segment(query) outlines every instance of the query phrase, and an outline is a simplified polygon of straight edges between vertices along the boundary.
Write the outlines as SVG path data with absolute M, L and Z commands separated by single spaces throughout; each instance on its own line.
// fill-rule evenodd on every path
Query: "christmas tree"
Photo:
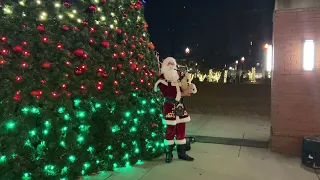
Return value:
M 61 1 L 21 0 L 17 2 L 8 1 L 3 6 L 3 15 L 0 20 L 0 66 L 1 70 L 0 115 L 0 179 L 75 179 L 80 176 L 89 175 L 100 171 L 133 165 L 143 159 L 155 158 L 163 153 L 163 133 L 165 127 L 162 123 L 161 106 L 161 98 L 152 92 L 153 84 L 156 80 L 157 61 L 147 31 L 147 24 L 144 19 L 143 4 L 137 0 L 129 1 L 125 0 Z

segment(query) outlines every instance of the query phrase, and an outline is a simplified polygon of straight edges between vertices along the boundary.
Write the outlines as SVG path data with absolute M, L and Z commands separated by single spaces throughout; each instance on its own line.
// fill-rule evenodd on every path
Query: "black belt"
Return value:
M 183 98 L 180 99 L 180 101 L 177 101 L 173 98 L 166 98 L 165 101 L 167 103 L 176 104 L 183 103 Z

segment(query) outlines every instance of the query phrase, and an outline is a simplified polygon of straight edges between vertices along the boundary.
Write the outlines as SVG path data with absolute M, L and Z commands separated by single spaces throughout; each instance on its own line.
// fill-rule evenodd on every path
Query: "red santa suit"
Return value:
M 166 147 L 166 155 L 165 162 L 169 163 L 172 162 L 173 157 L 174 139 L 176 136 L 177 151 L 179 159 L 187 161 L 193 161 L 194 159 L 186 154 L 186 141 L 185 137 L 186 133 L 186 122 L 190 122 L 190 118 L 186 110 L 185 105 L 183 101 L 181 89 L 181 84 L 179 80 L 179 75 L 176 69 L 177 64 L 175 58 L 169 57 L 163 61 L 161 71 L 163 73 L 159 78 L 154 87 L 155 91 L 160 90 L 165 100 L 163 107 L 163 114 L 166 124 L 167 124 L 166 137 L 165 137 L 167 142 Z
M 190 121 L 190 117 L 187 112 L 185 104 L 183 102 L 183 97 L 181 96 L 181 92 L 180 83 L 178 82 L 170 82 L 166 80 L 165 79 L 163 75 L 161 75 L 159 79 L 156 83 L 155 86 L 155 91 L 159 88 L 165 100 L 163 107 L 163 114 L 167 127 L 166 136 L 166 140 L 168 144 L 169 145 L 173 145 L 175 136 L 176 136 L 176 144 L 186 144 L 186 138 L 185 140 L 186 130 L 186 125 L 185 123 Z M 181 116 L 176 116 L 175 111 L 176 106 L 180 103 L 184 106 L 184 114 Z

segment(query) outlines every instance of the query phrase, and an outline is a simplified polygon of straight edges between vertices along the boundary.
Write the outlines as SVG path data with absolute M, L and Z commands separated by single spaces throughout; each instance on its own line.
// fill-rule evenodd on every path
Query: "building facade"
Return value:
M 292 154 L 301 154 L 302 137 L 310 135 L 320 135 L 320 1 L 310 0 L 276 0 L 274 15 L 273 36 L 274 56 L 272 84 L 271 115 L 271 121 L 272 125 L 271 132 L 271 148 L 273 151 Z

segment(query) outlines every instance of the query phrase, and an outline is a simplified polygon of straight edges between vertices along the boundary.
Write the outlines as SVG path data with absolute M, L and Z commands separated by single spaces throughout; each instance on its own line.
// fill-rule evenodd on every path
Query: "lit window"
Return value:
M 306 71 L 312 71 L 314 69 L 315 57 L 315 44 L 313 40 L 307 40 L 304 42 L 303 53 L 303 69 Z
M 267 53 L 267 57 L 266 68 L 267 72 L 271 72 L 272 68 L 272 64 L 273 60 L 271 59 L 273 59 L 273 55 L 272 52 L 273 54 L 273 49 L 272 45 L 268 45 Z

